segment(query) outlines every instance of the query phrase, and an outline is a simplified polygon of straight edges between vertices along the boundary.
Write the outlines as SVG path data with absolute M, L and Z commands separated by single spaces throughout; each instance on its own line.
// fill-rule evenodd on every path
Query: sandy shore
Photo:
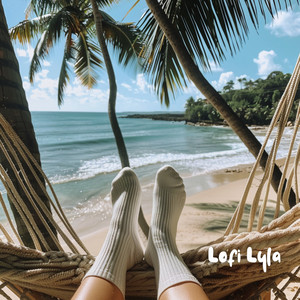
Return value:
M 220 237 L 224 232 L 238 203 L 242 197 L 252 165 L 242 165 L 217 171 L 206 175 L 184 178 L 187 195 L 186 203 L 178 223 L 177 238 L 177 244 L 180 252 L 184 252 L 192 248 L 195 248 L 214 240 Z M 81 219 L 73 225 L 88 248 L 91 253 L 96 255 L 101 247 L 107 232 L 110 218 L 100 224 L 100 228 L 97 224 L 97 215 L 92 218 Z M 151 214 L 151 206 L 153 186 L 149 186 L 146 190 L 142 192 L 142 205 L 146 220 L 150 224 Z M 269 196 L 271 207 L 266 213 L 265 222 L 271 222 L 273 213 L 272 208 L 275 204 L 276 195 L 271 188 Z M 261 178 L 261 172 L 258 172 L 252 185 L 254 187 L 250 192 L 250 200 Z M 203 176 L 209 176 L 209 181 L 214 188 L 208 188 L 208 184 L 202 185 Z M 282 159 L 277 162 L 280 167 L 284 164 Z M 200 192 L 192 193 L 196 191 L 195 187 L 199 186 Z M 250 204 L 246 204 L 246 209 L 250 207 Z M 141 236 L 143 237 L 142 231 Z
M 196 248 L 202 245 L 221 237 L 235 209 L 243 194 L 247 181 L 248 176 L 251 170 L 251 166 L 246 165 L 223 170 L 209 175 L 214 182 L 215 187 L 203 190 L 195 194 L 190 194 L 187 198 L 186 203 L 179 221 L 177 235 L 177 244 L 180 252 L 184 252 L 190 249 Z M 92 254 L 97 254 L 105 238 L 107 231 L 107 227 L 96 230 L 91 229 L 89 233 L 80 236 Z M 287 288 L 288 297 L 291 297 L 300 286 L 296 283 Z M 185 179 L 187 187 L 192 184 L 197 184 L 197 177 L 193 178 Z M 146 207 L 145 212 L 145 216 L 149 224 L 151 216 L 151 207 Z M 266 223 L 272 220 L 272 207 L 266 214 Z M 252 186 L 256 187 L 262 176 L 258 173 Z M 271 203 L 276 200 L 276 195 L 272 190 L 269 196 Z M 145 237 L 143 242 L 147 243 Z
M 213 184 L 214 188 L 204 190 L 192 195 L 188 187 L 197 185 L 197 181 L 202 179 L 198 177 L 186 178 L 184 180 L 188 197 L 186 203 L 179 221 L 177 235 L 177 244 L 180 251 L 183 252 L 189 249 L 197 247 L 202 244 L 220 237 L 225 229 L 229 219 L 243 192 L 251 167 L 247 166 L 241 166 L 223 170 L 208 175 Z M 92 254 L 97 254 L 105 238 L 108 228 L 108 219 L 103 228 L 97 229 L 96 218 L 73 224 L 76 230 Z M 142 197 L 142 205 L 146 220 L 150 224 L 151 214 L 151 202 L 153 187 L 148 187 Z M 142 240 L 146 240 L 141 232 Z
M 215 240 L 223 234 L 233 213 L 243 194 L 251 168 L 251 165 L 243 165 L 219 171 L 205 175 L 210 177 L 209 180 L 214 188 L 203 188 L 201 181 L 203 177 L 199 176 L 184 178 L 187 194 L 186 203 L 179 221 L 177 233 L 177 244 L 180 252 L 184 252 Z M 92 218 L 88 217 L 76 221 L 72 224 L 91 254 L 97 255 L 105 239 L 108 230 L 109 216 L 105 222 L 97 222 L 97 215 Z M 142 203 L 146 219 L 149 225 L 151 216 L 151 202 L 153 186 L 149 186 L 143 191 L 142 198 Z M 289 296 L 292 300 L 292 296 L 300 285 L 295 283 L 288 288 Z M 255 189 L 262 175 L 258 173 L 253 184 Z M 272 191 L 268 199 L 275 201 L 276 194 Z M 272 214 L 270 210 L 267 214 L 267 221 L 270 222 Z M 193 193 L 195 186 L 199 186 L 200 192 Z M 144 236 L 143 240 L 146 244 L 146 239 Z M 279 160 L 278 165 L 283 165 Z

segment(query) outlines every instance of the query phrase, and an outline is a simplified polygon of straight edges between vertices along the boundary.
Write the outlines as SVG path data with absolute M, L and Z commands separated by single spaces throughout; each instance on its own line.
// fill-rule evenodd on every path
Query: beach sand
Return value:
M 188 196 L 178 224 L 177 237 L 177 241 L 178 249 L 182 252 L 192 248 L 198 247 L 199 245 L 215 239 L 221 236 L 230 216 L 234 210 L 241 196 L 246 183 L 246 180 L 252 167 L 248 166 L 241 166 L 220 171 L 208 175 L 214 182 L 215 188 L 204 190 L 198 193 L 190 195 L 188 190 L 186 189 Z M 105 238 L 108 228 L 108 219 L 103 228 L 97 228 L 97 225 L 93 226 L 91 225 L 97 223 L 96 216 L 86 222 L 75 222 L 73 225 L 92 254 L 97 254 Z M 142 195 L 142 205 L 146 220 L 150 224 L 151 214 L 151 202 L 148 198 L 152 198 L 153 186 L 147 188 L 146 195 Z M 183 181 L 188 181 L 188 185 L 192 185 L 197 184 L 197 177 L 185 179 Z M 142 232 L 141 233 L 142 240 L 146 241 Z M 223 226 L 219 227 L 222 222 Z
M 208 174 L 213 182 L 214 188 L 203 190 L 195 194 L 190 194 L 186 187 L 187 195 L 187 200 L 178 223 L 177 238 L 177 245 L 180 252 L 184 252 L 189 249 L 194 248 L 214 240 L 220 237 L 224 231 L 236 207 L 242 196 L 251 168 L 250 164 L 241 166 L 234 167 Z M 101 247 L 106 235 L 108 228 L 108 220 L 102 228 L 97 228 L 97 225 L 93 226 L 90 224 L 97 223 L 96 219 L 90 219 L 85 222 L 75 222 L 73 225 L 92 254 L 96 255 Z M 142 196 L 142 205 L 146 220 L 150 224 L 151 214 L 151 205 L 148 198 L 152 196 L 153 187 L 146 190 L 147 196 Z M 186 185 L 197 185 L 197 177 L 183 179 L 188 182 Z M 261 176 L 257 176 L 254 185 L 256 185 Z M 271 198 L 275 199 L 275 194 L 271 192 Z M 142 231 L 140 236 L 143 238 Z
M 178 224 L 177 237 L 177 244 L 178 248 L 181 253 L 198 247 L 209 242 L 213 241 L 222 236 L 235 209 L 243 194 L 247 181 L 248 176 L 251 170 L 251 166 L 247 165 L 223 170 L 210 174 L 214 182 L 217 186 L 213 188 L 204 190 L 195 194 L 188 196 Z M 94 228 L 90 228 L 90 232 L 84 233 L 81 237 L 87 247 L 92 254 L 97 255 L 105 238 L 108 228 L 106 227 L 98 229 Z M 299 284 L 295 284 L 288 288 L 288 299 L 292 299 L 293 291 L 299 288 Z M 144 211 L 147 222 L 150 223 L 151 213 L 151 207 L 148 206 Z M 266 212 L 266 222 L 270 222 L 272 218 L 272 207 Z M 252 186 L 256 187 L 262 176 L 258 173 Z M 276 194 L 271 190 L 269 198 L 274 205 Z M 242 223 L 242 227 L 246 225 L 246 220 Z M 146 240 L 142 233 L 143 240 L 146 245 Z M 246 204 L 246 209 L 249 209 L 250 204 Z M 192 180 L 197 181 L 196 177 Z M 197 185 L 197 182 L 192 183 Z M 77 229 L 80 233 L 80 228 Z
M 197 181 L 201 179 L 200 177 L 185 178 L 184 181 L 186 186 L 187 196 L 186 203 L 179 220 L 177 234 L 177 244 L 180 252 L 182 253 L 213 241 L 222 236 L 235 209 L 243 194 L 251 168 L 250 164 L 234 167 L 208 174 L 213 184 L 214 188 L 209 188 L 193 194 L 189 187 L 197 185 Z M 75 230 L 79 235 L 91 254 L 97 255 L 105 239 L 108 230 L 109 216 L 105 222 L 98 222 L 96 214 L 92 218 L 88 217 L 86 218 L 82 217 L 73 223 Z M 151 202 L 153 186 L 143 191 L 142 196 L 142 203 L 146 219 L 149 225 L 151 216 Z M 299 288 L 299 284 L 294 283 L 288 289 L 288 299 L 292 299 L 295 292 Z M 253 193 L 262 175 L 258 173 L 253 184 Z M 271 221 L 272 209 L 266 212 L 266 222 Z M 272 190 L 269 199 L 274 202 L 276 195 Z M 146 239 L 140 230 L 143 242 L 146 244 Z M 245 208 L 249 209 L 250 203 Z M 241 225 L 245 226 L 246 220 Z M 277 162 L 281 166 L 282 162 Z

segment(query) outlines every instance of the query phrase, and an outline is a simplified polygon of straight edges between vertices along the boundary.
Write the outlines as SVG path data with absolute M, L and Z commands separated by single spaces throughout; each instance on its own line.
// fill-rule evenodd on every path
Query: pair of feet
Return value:
M 108 234 L 100 252 L 97 257 L 95 263 L 89 271 L 86 276 L 97 276 L 105 279 L 116 285 L 120 290 L 124 297 L 125 292 L 126 278 L 126 271 L 144 258 L 155 270 L 156 279 L 159 297 L 162 292 L 169 287 L 182 282 L 189 281 L 199 283 L 196 279 L 190 272 L 182 260 L 177 248 L 175 240 L 178 220 L 184 205 L 186 196 L 182 179 L 176 171 L 170 166 L 165 166 L 158 171 L 156 176 L 153 199 L 153 206 L 150 230 L 146 250 L 144 251 L 138 232 L 138 217 L 141 201 L 140 195 L 141 189 L 137 176 L 130 168 L 124 168 L 116 177 L 112 182 L 111 197 L 113 205 L 113 212 Z

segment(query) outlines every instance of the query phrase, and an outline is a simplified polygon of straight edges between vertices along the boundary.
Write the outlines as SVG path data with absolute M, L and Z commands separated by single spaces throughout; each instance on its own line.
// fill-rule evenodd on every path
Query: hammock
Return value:
M 230 299 L 250 299 L 258 296 L 261 292 L 272 289 L 276 299 L 287 299 L 285 294 L 287 287 L 300 282 L 300 209 L 298 183 L 298 168 L 300 156 L 300 145 L 295 144 L 300 121 L 300 105 L 298 108 L 289 150 L 284 165 L 274 210 L 274 220 L 264 226 L 264 213 L 267 207 L 271 181 L 277 153 L 294 100 L 300 79 L 300 56 L 294 71 L 273 117 L 260 152 L 248 179 L 244 194 L 224 234 L 220 239 L 182 254 L 183 259 L 192 272 L 201 282 L 205 291 L 211 299 L 220 299 L 226 297 Z M 0 200 L 8 221 L 9 229 L 0 224 L 0 229 L 4 238 L 0 241 L 0 294 L 7 299 L 11 299 L 5 290 L 10 289 L 22 299 L 50 299 L 49 295 L 61 299 L 69 299 L 78 287 L 84 275 L 92 265 L 95 259 L 88 251 L 77 235 L 68 221 L 47 178 L 27 149 L 4 118 L 0 114 L 0 146 L 3 154 L 10 163 L 25 192 L 45 227 L 51 231 L 41 212 L 48 218 L 58 234 L 58 239 L 50 231 L 59 251 L 51 251 L 42 234 L 4 168 L 0 164 L 0 178 L 10 199 L 14 204 L 27 227 L 36 249 L 31 249 L 24 246 L 7 209 L 5 202 L 0 194 Z M 142 261 L 127 272 L 126 298 L 156 299 L 156 291 L 154 270 Z M 246 260 L 247 247 L 251 247 L 254 255 L 261 251 L 266 252 L 268 248 L 272 248 L 272 252 L 278 251 L 281 255 L 281 262 L 271 264 L 265 273 L 260 263 L 251 263 Z M 215 257 L 225 249 L 229 254 L 233 249 L 240 249 L 241 262 L 234 261 L 231 267 L 225 262 L 212 263 L 208 261 L 208 248 L 213 247 Z M 50 201 L 55 220 L 49 210 L 36 194 L 25 173 L 25 166 L 20 162 L 20 158 L 33 174 Z M 258 187 L 254 187 L 252 183 L 259 166 L 259 161 L 271 136 L 275 136 L 267 164 Z M 253 199 L 249 216 L 247 232 L 241 232 L 240 225 L 245 214 L 244 209 L 251 189 L 255 189 L 255 195 Z M 296 205 L 290 209 L 288 202 L 289 194 L 292 189 L 296 196 Z M 49 187 L 51 197 L 47 192 L 38 175 L 42 175 Z M 298 299 L 300 291 L 298 287 L 292 299 Z M 286 212 L 279 217 L 281 203 Z M 63 249 L 62 241 L 69 250 Z M 285 279 L 279 288 L 278 283 Z

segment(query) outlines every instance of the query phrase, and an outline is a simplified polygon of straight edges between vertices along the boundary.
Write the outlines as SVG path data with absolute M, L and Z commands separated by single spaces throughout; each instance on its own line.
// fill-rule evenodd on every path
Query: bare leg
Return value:
M 96 300 L 124 300 L 123 296 L 121 292 L 117 287 L 117 286 L 110 282 L 102 278 L 96 277 L 91 277 L 93 276 L 89 277 L 88 277 L 83 280 L 80 286 L 72 298 L 72 299 L 81 300 L 87 300 L 91 299 Z
M 193 276 L 188 268 L 185 264 L 177 248 L 176 241 L 176 233 L 178 220 L 184 205 L 186 196 L 182 179 L 179 175 L 172 167 L 167 166 L 160 169 L 157 173 L 154 192 L 152 218 L 145 258 L 148 263 L 154 267 L 156 280 L 158 291 L 158 299 L 163 300 L 195 300 L 204 300 L 208 299 L 197 279 Z
M 209 299 L 203 290 L 201 286 L 193 282 L 184 282 L 180 283 L 170 287 L 163 292 L 160 297 L 159 300 L 179 300 L 183 299 L 188 300 L 209 300 Z
M 124 168 L 112 182 L 111 198 L 113 205 L 113 211 L 108 233 L 103 245 L 92 267 L 86 275 L 79 288 L 71 300 L 118 300 L 124 299 L 126 280 L 126 271 L 143 258 L 143 252 L 138 233 L 138 214 L 140 207 L 140 186 L 137 178 L 134 172 L 128 168 Z

